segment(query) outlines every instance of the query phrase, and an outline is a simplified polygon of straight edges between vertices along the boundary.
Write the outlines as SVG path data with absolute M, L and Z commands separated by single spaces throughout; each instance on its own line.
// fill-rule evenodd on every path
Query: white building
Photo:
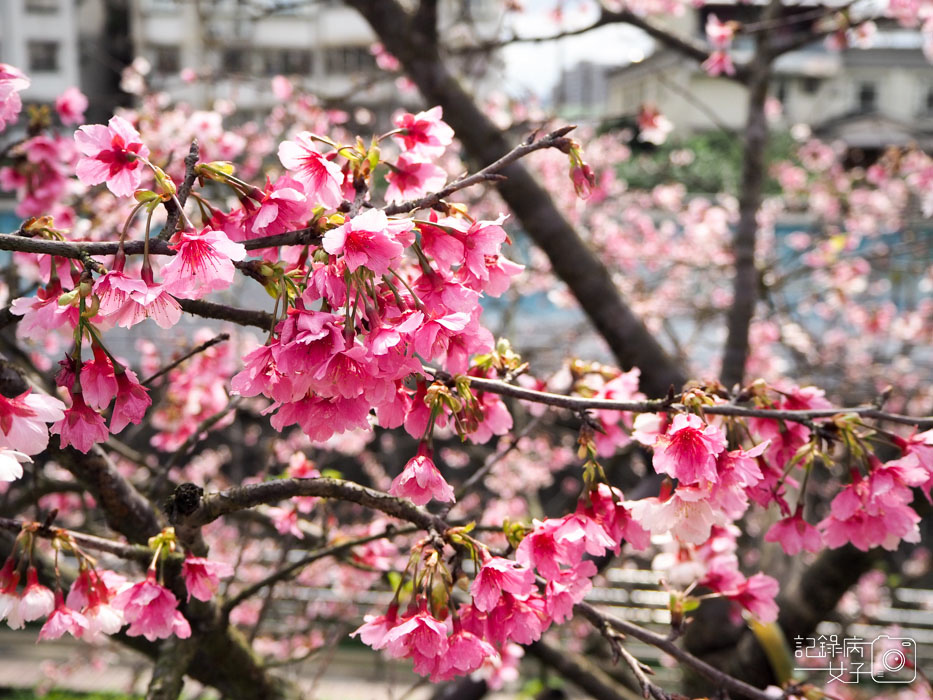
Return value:
M 819 136 L 844 139 L 851 147 L 871 150 L 894 144 L 918 143 L 927 148 L 933 147 L 933 69 L 922 53 L 920 33 L 882 24 L 870 49 L 851 48 L 838 52 L 831 51 L 820 41 L 780 57 L 775 63 L 772 96 L 780 101 L 783 113 L 775 125 L 783 129 L 798 123 L 808 123 Z M 724 127 L 735 130 L 744 126 L 748 94 L 742 85 L 722 77 L 710 78 L 698 64 L 669 49 L 659 49 L 645 60 L 616 69 L 610 76 L 607 115 L 613 118 L 636 114 L 641 104 L 652 103 L 673 122 L 676 134 L 684 135 Z M 731 54 L 737 64 L 752 56 L 747 38 L 738 39 Z M 702 40 L 706 14 L 695 13 L 692 34 Z M 704 7 L 726 20 L 735 6 Z
M 234 100 L 240 113 L 265 112 L 278 102 L 270 90 L 271 77 L 283 75 L 322 98 L 344 99 L 350 97 L 363 104 L 396 101 L 400 98 L 391 80 L 374 81 L 375 60 L 370 50 L 376 40 L 366 21 L 356 11 L 336 0 L 320 0 L 315 2 L 265 3 L 276 11 L 263 11 L 263 3 L 255 0 L 131 0 L 130 26 L 136 55 L 146 57 L 152 65 L 151 83 L 176 98 L 206 108 L 215 98 Z M 441 24 L 456 25 L 459 13 L 469 11 L 476 28 L 488 27 L 492 37 L 496 5 L 492 0 L 452 1 L 442 3 Z M 194 71 L 200 79 L 187 83 L 180 73 L 187 68 Z
M 15 65 L 30 76 L 31 86 L 20 94 L 25 103 L 36 102 L 50 103 L 67 88 L 79 85 L 78 34 L 74 0 L 0 0 L 0 62 Z

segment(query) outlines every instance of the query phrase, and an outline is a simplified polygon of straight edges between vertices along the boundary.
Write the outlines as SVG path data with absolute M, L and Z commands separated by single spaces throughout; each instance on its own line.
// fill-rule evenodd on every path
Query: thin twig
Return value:
M 641 401 L 621 401 L 605 399 L 576 397 L 550 393 L 512 385 L 499 380 L 469 377 L 471 387 L 479 390 L 528 401 L 576 411 L 595 410 L 608 410 L 644 413 L 673 413 L 689 410 L 684 404 L 670 402 L 666 399 Z M 818 419 L 853 414 L 868 418 L 914 426 L 922 430 L 933 428 L 933 416 L 915 417 L 882 411 L 871 405 L 867 406 L 795 410 L 758 408 L 724 404 L 703 407 L 704 414 L 746 418 L 752 417 L 787 421 L 806 424 Z M 442 371 L 424 368 L 441 381 L 449 381 L 451 377 Z
M 145 546 L 124 544 L 103 538 L 47 525 L 0 517 L 0 529 L 18 533 L 25 527 L 29 527 L 36 536 L 50 540 L 57 537 L 65 536 L 71 539 L 81 547 L 111 554 L 125 559 L 143 562 L 148 562 L 152 557 L 152 550 Z
M 391 205 L 384 210 L 387 215 L 393 215 L 436 206 L 445 198 L 455 192 L 485 181 L 501 179 L 498 173 L 505 167 L 532 152 L 549 148 L 556 148 L 560 149 L 569 146 L 570 140 L 565 136 L 576 127 L 569 125 L 560 128 L 536 140 L 526 141 L 494 162 L 477 172 L 452 182 L 441 190 L 421 198 Z
M 148 386 L 157 379 L 174 369 L 190 358 L 222 342 L 228 341 L 230 337 L 229 333 L 222 333 L 199 345 L 194 348 L 141 382 L 142 385 Z
M 687 652 L 663 636 L 598 610 L 589 603 L 583 602 L 574 605 L 574 610 L 593 624 L 597 630 L 603 630 L 607 626 L 661 650 L 678 660 L 682 665 L 687 666 L 715 683 L 718 687 L 750 700 L 774 700 L 767 693 L 716 668 Z
M 182 209 L 185 205 L 196 178 L 196 167 L 199 157 L 199 145 L 197 139 L 193 139 L 188 154 L 185 158 L 185 177 L 177 193 L 177 204 L 173 203 L 163 228 L 157 238 L 164 241 L 169 239 L 174 233 L 182 214 Z
M 226 618 L 233 609 L 266 587 L 291 577 L 300 570 L 314 562 L 327 557 L 340 555 L 354 548 L 376 540 L 414 533 L 417 529 L 413 527 L 397 528 L 389 524 L 383 532 L 323 547 L 309 553 L 301 559 L 286 566 L 244 589 L 228 600 L 222 605 L 222 613 Z

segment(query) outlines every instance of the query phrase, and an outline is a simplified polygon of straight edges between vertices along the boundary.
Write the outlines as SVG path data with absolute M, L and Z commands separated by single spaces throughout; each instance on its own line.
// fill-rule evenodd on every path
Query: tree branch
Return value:
M 227 341 L 230 337 L 229 333 L 222 333 L 197 346 L 144 380 L 140 383 L 147 386 L 157 379 L 174 369 L 192 357 L 207 350 L 217 344 Z
M 624 401 L 569 396 L 530 389 L 509 384 L 501 380 L 469 377 L 471 387 L 478 390 L 575 411 L 596 410 L 610 410 L 646 413 L 674 413 L 688 410 L 686 406 L 666 400 Z M 788 421 L 806 424 L 816 419 L 833 417 L 838 415 L 855 414 L 862 417 L 914 426 L 921 430 L 933 428 L 933 416 L 917 417 L 885 412 L 873 406 L 842 407 L 838 408 L 793 410 L 757 408 L 727 404 L 702 407 L 705 414 L 745 418 L 763 418 Z M 442 371 L 425 368 L 427 372 L 434 375 L 436 379 L 447 382 L 453 379 Z
M 193 139 L 189 151 L 185 159 L 185 177 L 177 193 L 178 202 L 183 208 L 196 179 L 196 167 L 199 157 L 199 145 L 197 139 Z M 166 241 L 174 234 L 183 211 L 173 200 L 166 204 L 169 211 L 165 225 L 158 235 L 158 239 Z
M 228 321 L 245 326 L 253 326 L 268 331 L 273 321 L 272 315 L 264 311 L 244 309 L 202 300 L 195 300 L 177 299 L 183 311 L 201 317 Z
M 480 171 L 452 182 L 439 191 L 418 199 L 391 205 L 384 210 L 387 215 L 391 215 L 433 207 L 453 193 L 479 183 L 504 179 L 498 173 L 510 164 L 535 151 L 550 148 L 567 149 L 572 141 L 565 136 L 576 126 L 564 126 L 534 141 L 534 133 L 526 141 Z
M 233 609 L 266 587 L 290 578 L 299 571 L 314 562 L 326 557 L 342 555 L 356 547 L 376 540 L 414 533 L 417 529 L 413 527 L 403 528 L 397 528 L 390 523 L 383 532 L 334 544 L 312 551 L 299 560 L 284 567 L 242 590 L 223 604 L 222 609 L 222 614 L 226 619 Z
M 187 515 L 180 514 L 178 520 L 188 526 L 196 527 L 205 525 L 226 514 L 263 504 L 270 504 L 298 496 L 329 498 L 356 503 L 363 506 L 412 523 L 423 529 L 442 532 L 448 528 L 444 520 L 413 504 L 409 501 L 352 482 L 333 478 L 320 477 L 305 479 L 292 478 L 235 487 L 219 492 L 204 495 L 197 508 Z
M 749 351 L 748 334 L 759 295 L 759 277 L 755 258 L 758 224 L 757 217 L 762 201 L 766 167 L 765 156 L 769 133 L 765 110 L 774 57 L 769 36 L 766 32 L 757 38 L 755 55 L 750 64 L 746 79 L 748 87 L 748 97 L 741 188 L 739 199 L 739 221 L 733 238 L 733 252 L 735 263 L 732 304 L 728 317 L 728 334 L 723 359 L 720 379 L 727 389 L 742 383 Z M 765 13 L 763 22 L 773 21 L 778 15 L 782 6 L 780 0 L 771 0 Z
M 0 516 L 0 529 L 16 533 L 20 532 L 24 528 L 29 528 L 34 535 L 44 539 L 52 539 L 63 536 L 69 538 L 82 548 L 108 553 L 121 558 L 146 564 L 152 559 L 153 552 L 148 546 L 125 544 L 104 538 L 43 524 L 7 518 Z
M 672 641 L 658 634 L 598 610 L 589 603 L 583 602 L 574 605 L 574 610 L 593 624 L 598 631 L 608 627 L 658 648 L 673 657 L 683 665 L 699 673 L 715 683 L 719 689 L 724 689 L 733 694 L 753 700 L 773 700 L 772 696 L 745 682 L 732 677 L 680 648 Z

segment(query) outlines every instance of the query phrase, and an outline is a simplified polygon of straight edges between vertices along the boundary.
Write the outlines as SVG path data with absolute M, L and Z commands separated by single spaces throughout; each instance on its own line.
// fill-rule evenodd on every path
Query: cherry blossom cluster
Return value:
M 153 539 L 155 554 L 144 580 L 133 584 L 117 572 L 98 568 L 67 531 L 57 530 L 53 537 L 60 547 L 72 551 L 78 558 L 81 570 L 65 596 L 56 564 L 56 587 L 54 591 L 42 584 L 32 560 L 38 523 L 25 525 L 17 542 L 25 535 L 26 543 L 19 559 L 12 553 L 0 569 L 0 621 L 5 619 L 10 629 L 21 629 L 25 623 L 46 619 L 39 633 L 39 640 L 58 639 L 67 633 L 91 642 L 115 634 L 128 624 L 127 636 L 142 636 L 151 641 L 171 637 L 186 638 L 191 635 L 190 624 L 178 609 L 178 600 L 170 590 L 158 582 L 157 565 L 164 547 L 174 550 L 174 534 L 168 531 Z M 233 570 L 229 565 L 190 555 L 184 558 L 181 569 L 188 599 L 210 600 L 216 592 L 221 578 L 232 576 Z M 20 570 L 26 566 L 26 585 L 19 590 Z
M 497 390 L 475 388 L 485 381 L 553 389 L 482 325 L 480 302 L 504 294 L 523 267 L 503 257 L 506 218 L 492 198 L 469 207 L 433 195 L 449 184 L 444 164 L 454 137 L 439 108 L 397 115 L 394 129 L 366 144 L 330 127 L 341 120 L 295 95 L 284 77 L 274 88 L 295 104 L 269 119 L 271 136 L 252 126 L 228 132 L 216 113 L 161 110 L 155 97 L 101 125 L 81 125 L 73 139 L 36 135 L 17 145 L 14 164 L 0 172 L 0 185 L 19 194 L 23 239 L 51 242 L 109 240 L 115 255 L 17 255 L 38 284 L 37 294 L 12 300 L 18 335 L 62 356 L 54 338 L 67 345 L 54 380 L 66 403 L 33 389 L 15 397 L 0 397 L 0 482 L 21 478 L 23 463 L 46 448 L 50 433 L 84 453 L 133 424 L 152 424 L 152 447 L 178 456 L 210 424 L 216 429 L 233 422 L 231 395 L 241 395 L 277 429 L 272 470 L 249 477 L 244 489 L 275 476 L 312 482 L 331 473 L 308 457 L 322 443 L 356 457 L 385 497 L 423 528 L 424 505 L 442 504 L 437 524 L 450 513 L 503 529 L 481 539 L 471 526 L 438 528 L 412 547 L 390 544 L 391 530 L 383 520 L 333 530 L 362 538 L 348 557 L 366 571 L 326 564 L 297 574 L 296 585 L 333 585 L 348 597 L 377 585 L 384 573 L 403 571 L 390 604 L 355 631 L 367 645 L 412 662 L 416 671 L 436 682 L 483 669 L 499 680 L 516 666 L 520 645 L 536 641 L 551 625 L 567 622 L 593 585 L 600 556 L 657 550 L 652 569 L 663 574 L 675 626 L 706 597 L 733 600 L 733 616 L 775 621 L 778 583 L 739 558 L 736 522 L 753 513 L 771 521 L 764 537 L 792 555 L 850 543 L 863 550 L 919 540 L 912 490 L 933 488 L 933 432 L 887 432 L 848 414 L 801 420 L 770 419 L 766 412 L 832 409 L 821 389 L 760 381 L 743 388 L 738 398 L 714 383 L 696 385 L 652 410 L 587 409 L 575 448 L 556 437 L 524 437 L 499 453 L 482 498 L 450 477 L 468 459 L 439 440 L 450 433 L 480 445 L 510 432 L 514 418 Z M 655 329 L 705 295 L 719 311 L 731 302 L 722 289 L 696 294 L 696 271 L 730 266 L 727 243 L 737 207 L 729 198 L 689 200 L 676 182 L 628 195 L 609 165 L 630 155 L 624 143 L 604 141 L 592 166 L 568 139 L 558 161 L 543 159 L 539 174 L 567 189 L 566 155 L 575 192 L 589 202 L 567 201 L 570 218 L 585 225 L 604 258 L 624 272 L 616 279 Z M 180 582 L 190 598 L 208 601 L 234 569 L 221 561 L 239 561 L 233 594 L 269 573 L 261 557 L 266 538 L 241 545 L 235 528 L 220 523 L 206 536 L 219 558 L 184 557 L 178 581 L 166 578 L 164 560 L 177 542 L 167 531 L 150 542 L 155 552 L 144 579 L 133 584 L 96 563 L 62 532 L 53 536 L 78 561 L 80 574 L 68 593 L 43 587 L 33 561 L 34 524 L 24 531 L 25 545 L 0 568 L 0 615 L 11 627 L 46 618 L 39 638 L 98 638 L 121 630 L 153 640 L 192 634 Z M 859 176 L 842 172 L 834 149 L 813 140 L 773 173 L 785 191 L 827 220 L 845 220 L 846 240 L 793 237 L 805 263 L 833 289 L 852 292 L 868 273 L 834 256 L 896 222 L 910 192 L 928 198 L 932 168 L 922 153 L 886 159 Z M 143 342 L 141 377 L 108 346 L 107 331 L 151 320 L 162 329 L 177 328 L 185 305 L 231 290 L 239 275 L 259 284 L 274 301 L 273 313 L 249 317 L 268 334 L 263 344 L 242 354 L 234 345 L 213 345 L 164 372 L 156 345 Z M 562 398 L 640 402 L 639 373 L 573 362 Z M 305 539 L 321 521 L 327 534 L 338 516 L 310 496 L 297 496 L 281 507 L 266 507 L 255 515 L 282 535 Z M 650 455 L 645 465 L 662 479 L 656 496 L 626 500 L 599 462 L 638 445 Z M 533 518 L 525 495 L 572 464 L 583 477 L 559 485 L 579 501 L 573 513 Z M 368 450 L 374 427 L 403 428 L 419 446 L 397 474 L 388 474 Z M 209 486 L 226 488 L 223 451 L 204 450 L 194 459 L 171 460 L 180 477 Z M 840 483 L 824 510 L 804 508 L 813 470 L 826 468 Z M 736 29 L 711 17 L 707 30 L 721 73 L 734 70 L 727 51 Z M 228 597 L 230 621 L 259 627 L 264 612 L 258 605 Z M 642 141 L 663 141 L 671 124 L 647 107 L 639 121 Z M 96 217 L 93 224 L 60 201 L 68 188 L 83 187 Z M 86 103 L 72 91 L 57 106 L 62 124 L 77 124 Z M 867 313 L 852 322 L 883 335 L 895 320 Z M 0 75 L 0 118 L 13 102 L 2 86 L 19 80 L 12 69 Z M 883 462 L 872 452 L 876 440 L 895 444 L 901 454 Z M 324 642 L 292 639 L 265 647 L 273 654 Z M 201 158 L 186 170 L 187 136 L 198 133 Z M 759 411 L 748 419 L 716 412 L 733 402 Z M 927 332 L 922 312 L 901 337 L 912 341 Z M 261 186 L 250 183 L 271 154 L 278 158 Z M 547 289 L 551 283 L 533 275 L 522 289 Z M 636 290 L 626 278 L 647 271 L 648 284 Z M 762 226 L 773 226 L 778 205 L 762 211 Z M 136 473 L 130 459 L 114 459 L 124 474 Z M 346 609 L 322 603 L 316 612 L 346 614 Z M 161 404 L 151 407 L 150 387 L 161 386 Z M 190 193 L 178 185 L 191 173 L 196 177 Z M 752 358 L 761 367 L 777 359 L 763 354 Z

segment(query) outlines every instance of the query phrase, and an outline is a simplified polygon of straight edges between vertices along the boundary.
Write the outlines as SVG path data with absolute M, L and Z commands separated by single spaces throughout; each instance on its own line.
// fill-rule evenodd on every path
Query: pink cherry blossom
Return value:
M 35 567 L 31 566 L 27 569 L 26 585 L 21 595 L 19 603 L 19 618 L 25 622 L 37 620 L 51 614 L 55 606 L 55 597 L 52 591 L 38 581 L 38 575 Z
M 392 603 L 385 615 L 376 616 L 368 615 L 364 618 L 364 623 L 349 636 L 360 636 L 361 641 L 376 650 L 383 649 L 388 643 L 387 634 L 398 625 L 398 604 Z
M 87 185 L 95 185 L 105 182 L 115 196 L 131 196 L 140 185 L 144 168 L 140 158 L 148 158 L 150 151 L 142 142 L 140 135 L 132 125 L 122 117 L 115 116 L 110 119 L 108 126 L 98 125 L 84 125 L 75 132 L 75 141 L 78 148 L 84 156 L 77 162 L 76 173 L 81 181 Z
M 131 294 L 136 293 L 146 294 L 147 284 L 141 279 L 129 277 L 120 269 L 114 269 L 104 274 L 95 281 L 94 292 L 100 300 L 99 315 L 105 317 L 119 318 L 127 305 L 131 303 Z
M 439 105 L 428 110 L 415 114 L 405 113 L 395 118 L 394 122 L 396 127 L 405 130 L 399 134 L 393 134 L 393 138 L 399 142 L 405 150 L 427 158 L 431 158 L 440 155 L 453 140 L 454 132 L 442 119 L 442 109 Z
M 129 636 L 143 636 L 150 641 L 167 638 L 173 635 L 181 639 L 190 638 L 191 632 L 189 624 L 177 609 L 178 601 L 168 589 L 156 583 L 154 572 L 150 570 L 146 579 L 128 588 L 117 595 L 112 602 L 115 608 L 122 611 L 125 619 L 131 625 L 125 634 Z
M 61 591 L 56 591 L 54 599 L 55 603 L 54 609 L 39 632 L 39 640 L 57 639 L 68 633 L 75 637 L 81 637 L 88 628 L 87 618 L 82 614 L 66 606 Z
M 534 519 L 532 531 L 525 535 L 516 552 L 516 560 L 528 567 L 535 567 L 542 576 L 550 579 L 559 575 L 561 570 L 561 564 L 571 565 L 582 558 L 583 542 L 569 540 L 561 535 L 561 528 L 565 524 L 563 519 L 549 519 L 542 522 Z
M 130 299 L 114 318 L 119 326 L 130 328 L 146 318 L 152 318 L 158 326 L 164 329 L 172 328 L 181 318 L 181 307 L 176 299 L 166 290 L 164 285 L 146 281 L 144 289 L 140 291 L 134 290 L 129 295 Z
M 431 678 L 432 682 L 436 682 L 449 679 L 455 676 L 467 675 L 480 668 L 487 659 L 496 657 L 497 653 L 494 647 L 477 635 L 462 629 L 456 630 L 457 625 L 455 621 L 455 631 L 448 639 L 448 651 L 441 659 L 435 673 Z
M 521 563 L 501 557 L 491 557 L 485 562 L 471 585 L 471 591 L 474 607 L 483 612 L 489 612 L 497 606 L 502 592 L 507 592 L 520 596 L 528 595 L 534 588 L 534 575 L 531 569 Z
M 387 632 L 384 639 L 385 647 L 388 653 L 395 658 L 414 657 L 416 662 L 420 659 L 425 660 L 433 660 L 443 656 L 447 652 L 448 646 L 446 625 L 435 618 L 424 609 L 415 614 L 402 620 L 398 625 Z
M 676 414 L 667 434 L 659 436 L 654 448 L 653 465 L 657 472 L 676 478 L 684 484 L 710 484 L 717 482 L 716 456 L 726 448 L 726 440 L 721 430 L 714 426 L 705 425 L 700 417 L 694 414 Z
M 431 450 L 423 443 L 419 446 L 418 453 L 405 466 L 402 472 L 393 480 L 388 493 L 399 497 L 408 498 L 417 505 L 426 505 L 432 498 L 441 502 L 454 502 L 454 491 L 440 473 L 433 462 Z
M 634 501 L 626 501 L 624 505 L 640 525 L 654 535 L 670 533 L 685 543 L 700 544 L 709 538 L 712 526 L 726 524 L 727 520 L 723 513 L 712 508 L 708 500 L 710 494 L 704 489 L 691 486 L 679 486 L 668 499 L 650 497 Z
M 64 291 L 59 280 L 55 279 L 45 288 L 40 288 L 34 297 L 20 297 L 14 300 L 11 305 L 11 313 L 24 317 L 17 328 L 17 335 L 22 338 L 26 338 L 40 341 L 46 337 L 49 331 L 66 324 L 74 328 L 77 324 L 79 312 L 77 307 L 70 305 L 60 306 L 58 301 Z
M 73 86 L 66 89 L 55 101 L 55 108 L 63 125 L 76 125 L 84 122 L 84 113 L 88 106 L 88 98 L 76 87 Z
M 4 130 L 8 124 L 14 121 L 22 108 L 22 104 L 19 92 L 29 87 L 31 80 L 18 69 L 8 64 L 0 63 L 0 131 Z
M 383 211 L 376 209 L 371 209 L 349 220 L 342 225 L 327 232 L 323 237 L 322 246 L 330 254 L 342 254 L 350 272 L 363 265 L 378 275 L 387 274 L 389 267 L 398 261 L 405 247 L 414 240 L 410 232 L 414 226 L 410 220 L 390 222 Z
M 582 601 L 592 587 L 591 579 L 598 572 L 596 566 L 592 561 L 584 560 L 572 569 L 562 571 L 556 576 L 548 580 L 545 591 L 545 597 L 548 614 L 554 622 L 560 623 L 569 620 L 573 615 L 573 606 Z
M 242 244 L 233 242 L 221 231 L 206 228 L 200 231 L 180 231 L 175 234 L 174 242 L 171 246 L 178 253 L 162 268 L 163 282 L 165 291 L 179 298 L 198 299 L 212 292 L 228 288 L 232 282 L 236 272 L 233 263 L 246 257 L 246 250 Z
M 776 621 L 778 614 L 778 606 L 774 600 L 779 590 L 779 584 L 775 579 L 762 573 L 757 573 L 744 581 L 734 590 L 725 593 L 726 597 L 740 604 L 761 622 L 768 623 Z
M 65 412 L 63 419 L 50 426 L 50 432 L 59 435 L 63 447 L 71 445 L 83 453 L 87 453 L 94 444 L 105 442 L 109 435 L 102 416 L 87 405 L 81 392 L 71 393 L 72 405 Z
M 140 384 L 136 374 L 131 370 L 125 369 L 116 375 L 117 387 L 117 392 L 110 423 L 110 432 L 116 434 L 120 432 L 130 423 L 139 424 L 142 420 L 152 402 L 148 394 L 148 389 Z
M 27 390 L 21 395 L 11 398 L 0 395 L 0 446 L 33 456 L 44 450 L 48 446 L 49 432 L 46 424 L 60 420 L 64 417 L 65 405 L 59 399 Z
M 233 568 L 227 563 L 209 560 L 201 557 L 187 556 L 182 565 L 182 573 L 188 593 L 188 601 L 192 596 L 204 602 L 210 600 L 216 592 L 219 585 L 219 580 L 233 575 Z
M 258 202 L 258 207 L 250 199 L 246 203 L 242 224 L 249 237 L 257 237 L 276 234 L 303 227 L 306 223 L 315 204 L 305 194 L 303 184 L 288 176 L 281 176 L 273 182 L 267 182 L 264 189 L 254 188 L 250 196 Z
M 732 22 L 723 22 L 714 14 L 710 14 L 707 18 L 705 29 L 706 36 L 710 43 L 717 49 L 725 49 L 729 47 L 734 37 L 736 28 L 736 23 Z
M 545 599 L 540 595 L 517 596 L 504 591 L 497 605 L 488 613 L 486 622 L 487 640 L 500 643 L 507 641 L 513 641 L 520 644 L 529 644 L 539 639 L 550 623 Z
M 735 75 L 736 71 L 733 61 L 728 51 L 722 50 L 717 50 L 709 54 L 711 55 L 703 62 L 701 66 L 706 73 L 713 77 L 724 75 Z
M 781 520 L 772 525 L 764 537 L 766 541 L 779 543 L 788 555 L 793 556 L 803 550 L 818 552 L 822 545 L 822 539 L 817 528 L 804 520 L 802 516 L 802 512 L 798 511 L 795 515 Z
M 2 568 L 0 568 L 0 620 L 6 619 L 13 611 L 18 609 L 19 597 L 17 591 L 20 575 L 15 563 L 14 559 L 11 555 L 6 560 Z
M 314 204 L 320 204 L 327 208 L 335 208 L 343 201 L 342 189 L 343 175 L 339 166 L 325 157 L 317 150 L 311 132 L 302 132 L 297 135 L 294 141 L 285 140 L 281 143 L 278 150 L 278 156 L 283 166 L 294 174 L 295 178 L 306 186 L 307 195 Z
M 23 469 L 21 463 L 32 461 L 29 456 L 18 451 L 6 449 L 0 449 L 0 482 L 10 482 L 22 477 L 23 473 Z
M 442 189 L 446 182 L 447 176 L 446 172 L 441 168 L 428 161 L 418 159 L 411 154 L 403 153 L 392 166 L 386 178 L 389 184 L 385 196 L 386 201 L 400 201 L 419 198 L 429 193 Z
M 83 399 L 90 408 L 97 410 L 102 410 L 106 408 L 117 393 L 117 382 L 113 365 L 106 353 L 98 344 L 93 344 L 93 359 L 85 362 L 81 368 L 80 377 Z

